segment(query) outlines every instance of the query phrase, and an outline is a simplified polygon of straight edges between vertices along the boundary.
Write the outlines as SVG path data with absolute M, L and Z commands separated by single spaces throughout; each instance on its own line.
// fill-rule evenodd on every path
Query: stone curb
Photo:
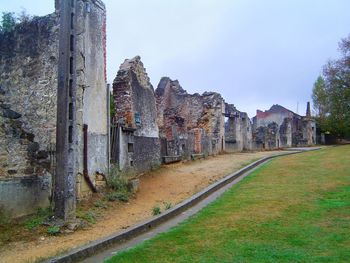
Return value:
M 73 250 L 65 255 L 51 259 L 44 262 L 57 263 L 70 263 L 85 259 L 92 255 L 109 248 L 114 245 L 130 239 L 148 231 L 166 221 L 178 215 L 199 202 L 211 194 L 257 166 L 265 162 L 274 158 L 284 156 L 301 153 L 306 151 L 296 151 L 265 157 L 256 161 L 234 173 L 227 176 L 194 195 L 190 198 L 177 205 L 158 216 L 144 222 L 136 225 L 124 231 L 113 234 L 107 237 Z M 309 151 L 318 150 L 318 149 L 307 150 Z

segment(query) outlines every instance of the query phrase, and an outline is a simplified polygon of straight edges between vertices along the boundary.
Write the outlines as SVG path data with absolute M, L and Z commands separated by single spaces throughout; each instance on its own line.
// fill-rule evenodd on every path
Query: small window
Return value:
M 135 144 L 131 143 L 128 143 L 128 152 L 134 152 L 134 150 L 133 145 Z
M 141 118 L 140 113 L 135 113 L 134 116 L 135 120 L 135 124 L 137 125 L 141 125 Z
M 130 164 L 130 166 L 133 167 L 134 165 L 134 163 L 131 159 Z

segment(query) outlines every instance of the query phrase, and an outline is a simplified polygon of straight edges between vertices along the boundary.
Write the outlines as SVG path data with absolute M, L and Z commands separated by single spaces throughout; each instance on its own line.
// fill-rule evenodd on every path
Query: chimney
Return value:
M 307 102 L 306 117 L 310 117 L 309 118 L 311 117 L 310 102 Z

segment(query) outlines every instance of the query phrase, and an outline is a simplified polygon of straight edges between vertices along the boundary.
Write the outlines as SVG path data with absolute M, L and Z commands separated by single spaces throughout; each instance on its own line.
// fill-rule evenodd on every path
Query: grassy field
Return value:
M 343 146 L 278 158 L 266 164 L 227 192 L 220 198 L 191 218 L 173 229 L 139 245 L 134 248 L 122 252 L 105 262 L 249 262 L 350 262 L 350 146 Z

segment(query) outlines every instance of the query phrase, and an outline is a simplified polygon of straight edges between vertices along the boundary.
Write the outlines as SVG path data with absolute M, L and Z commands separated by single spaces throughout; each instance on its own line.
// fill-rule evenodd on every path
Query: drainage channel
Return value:
M 177 225 L 189 217 L 193 215 L 223 194 L 228 189 L 240 181 L 245 177 L 254 171 L 269 160 L 277 157 L 300 153 L 306 150 L 301 150 L 279 154 L 263 158 L 222 179 L 206 188 L 188 199 L 162 214 L 140 224 L 134 226 L 124 231 L 116 233 L 108 237 L 93 242 L 89 244 L 74 250 L 65 255 L 46 261 L 52 263 L 80 262 L 89 263 L 103 262 L 105 259 L 109 258 L 120 251 L 131 247 L 153 237 L 158 234 L 164 232 Z M 316 150 L 320 148 L 313 148 L 308 150 Z

